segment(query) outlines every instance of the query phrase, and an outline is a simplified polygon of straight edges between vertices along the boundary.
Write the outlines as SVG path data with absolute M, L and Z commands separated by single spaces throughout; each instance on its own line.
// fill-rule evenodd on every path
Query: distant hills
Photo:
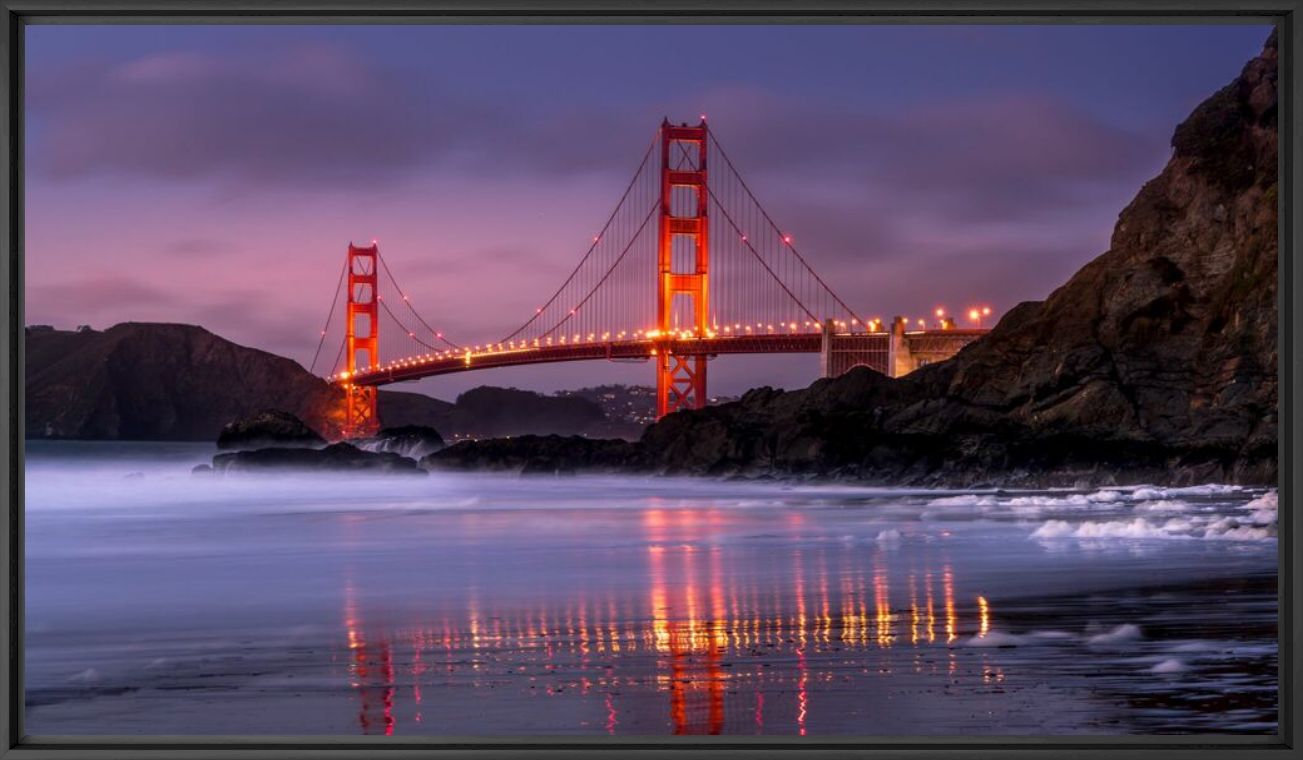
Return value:
M 290 359 L 233 343 L 201 327 L 182 324 L 128 322 L 100 331 L 82 328 L 71 332 L 38 325 L 26 328 L 26 433 L 29 438 L 214 441 L 224 424 L 268 408 L 290 412 L 327 437 L 339 428 L 340 392 Z M 635 437 L 642 427 L 608 418 L 600 404 L 581 396 L 549 396 L 513 389 L 482 387 L 465 392 L 453 403 L 410 392 L 380 391 L 378 409 L 383 425 L 430 425 L 450 440 L 531 433 Z

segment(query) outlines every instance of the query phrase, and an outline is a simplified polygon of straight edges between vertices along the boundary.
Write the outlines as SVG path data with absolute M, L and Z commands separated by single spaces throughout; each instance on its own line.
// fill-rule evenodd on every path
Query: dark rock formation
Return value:
M 415 425 L 407 425 L 382 429 L 376 437 L 362 441 L 353 441 L 354 444 L 367 451 L 394 453 L 417 460 L 443 448 L 445 444 L 443 438 L 433 427 Z
M 1248 63 L 1238 78 L 1199 106 L 1174 134 L 1172 158 L 1159 176 L 1147 183 L 1120 216 L 1109 248 L 1043 301 L 1024 303 L 1010 311 L 990 334 L 953 357 L 895 381 L 864 369 L 795 392 L 755 389 L 736 403 L 671 415 L 649 428 L 633 450 L 596 448 L 600 468 L 618 451 L 626 468 L 678 473 L 842 477 L 893 483 L 1071 484 L 1078 482 L 1274 482 L 1277 471 L 1277 134 L 1276 43 L 1274 34 L 1261 55 Z M 487 442 L 435 459 L 474 467 L 529 461 L 525 440 L 509 443 Z
M 297 448 L 268 448 L 219 454 L 213 458 L 212 471 L 219 474 L 242 472 L 295 471 L 367 473 L 424 475 L 425 471 L 418 467 L 416 461 L 393 453 L 377 453 L 364 451 L 348 443 L 338 443 L 319 449 Z
M 426 457 L 420 463 L 428 469 L 476 469 L 508 471 L 529 474 L 564 474 L 581 470 L 608 470 L 613 471 L 629 469 L 638 453 L 637 444 L 621 440 L 590 439 L 578 436 L 563 437 L 558 435 L 531 436 L 516 438 L 460 442 Z
M 217 439 L 217 448 L 225 450 L 234 449 L 245 450 L 272 447 L 299 447 L 314 448 L 326 445 L 326 441 L 294 415 L 276 410 L 263 410 L 255 415 L 229 423 L 222 430 Z
M 52 438 L 148 440 L 215 440 L 225 424 L 269 408 L 288 411 L 324 437 L 334 437 L 342 420 L 341 392 L 291 360 L 233 343 L 199 327 L 179 324 L 123 323 L 103 331 L 64 331 L 38 326 L 26 329 L 26 436 Z M 380 392 L 379 411 L 386 424 L 431 424 L 450 404 L 416 394 Z

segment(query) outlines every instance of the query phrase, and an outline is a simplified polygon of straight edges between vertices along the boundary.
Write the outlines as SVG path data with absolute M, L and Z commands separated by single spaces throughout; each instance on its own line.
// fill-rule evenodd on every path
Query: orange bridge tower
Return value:
M 656 351 L 657 371 L 657 419 L 682 408 L 704 408 L 706 401 L 707 355 L 674 355 L 670 341 L 678 331 L 687 330 L 700 340 L 708 335 L 708 284 L 709 258 L 707 160 L 708 131 L 704 119 L 696 126 L 673 126 L 665 119 L 661 129 L 661 199 L 659 220 L 657 326 L 659 332 Z M 682 327 L 673 323 L 676 299 L 681 296 L 690 300 L 692 325 Z
M 377 387 L 373 385 L 361 386 L 353 383 L 352 379 L 360 369 L 366 369 L 379 363 L 378 348 L 378 273 L 379 257 L 378 246 L 359 247 L 350 243 L 347 254 L 346 368 L 344 388 L 346 396 L 346 416 L 343 431 L 344 438 L 355 438 L 375 435 L 379 428 L 377 409 Z

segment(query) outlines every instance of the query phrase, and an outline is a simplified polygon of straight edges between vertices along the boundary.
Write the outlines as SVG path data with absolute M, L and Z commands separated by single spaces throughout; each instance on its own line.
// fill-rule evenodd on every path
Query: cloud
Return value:
M 74 318 L 84 322 L 106 311 L 123 312 L 142 305 L 159 306 L 173 306 L 181 303 L 165 290 L 124 275 L 98 275 L 51 285 L 29 286 L 26 291 L 25 308 L 29 315 L 56 312 L 63 314 L 75 311 Z
M 855 111 L 817 102 L 781 103 L 773 95 L 754 89 L 717 93 L 711 121 L 721 125 L 718 135 L 726 152 L 753 186 L 764 185 L 788 192 L 781 184 L 792 183 L 797 190 L 818 182 L 858 185 L 865 196 L 894 208 L 938 215 L 953 223 L 993 217 L 1028 218 L 1049 211 L 1111 198 L 1117 187 L 1132 188 L 1159 168 L 1166 157 L 1165 141 L 1112 126 L 1058 98 L 1034 92 L 1012 92 L 978 98 L 902 105 L 878 104 L 875 111 Z
M 258 184 L 320 188 L 331 182 L 375 186 L 434 166 L 460 175 L 482 173 L 487 167 L 499 172 L 556 175 L 612 170 L 629 171 L 636 159 L 629 147 L 653 129 L 641 123 L 631 144 L 628 116 L 595 103 L 591 112 L 558 111 L 529 118 L 510 105 L 462 94 L 440 73 L 383 66 L 349 47 L 319 43 L 278 50 L 224 54 L 177 52 L 154 54 L 122 62 L 86 61 L 33 71 L 28 86 L 28 109 L 32 124 L 28 161 L 39 174 L 55 180 L 100 175 L 124 175 L 179 181 L 219 178 L 248 192 Z
M 812 96 L 794 101 L 758 86 L 715 87 L 662 102 L 644 100 L 638 107 L 570 96 L 542 106 L 492 100 L 464 89 L 442 72 L 384 66 L 347 45 L 318 43 L 264 51 L 159 53 L 118 62 L 84 62 L 34 71 L 27 91 L 33 123 L 30 161 L 37 172 L 57 180 L 99 174 L 121 174 L 177 180 L 224 178 L 249 193 L 259 184 L 327 188 L 331 182 L 372 186 L 437 170 L 454 175 L 563 177 L 596 172 L 627 173 L 633 168 L 663 111 L 677 113 L 709 112 L 728 151 L 748 180 L 761 185 L 848 182 L 960 221 L 992 215 L 1021 216 L 1097 198 L 1101 186 L 1140 180 L 1164 157 L 1164 143 L 1110 125 L 1054 96 L 1033 92 L 1010 92 L 956 101 L 876 102 L 854 109 Z
M 467 104 L 453 102 L 422 78 L 376 66 L 342 48 L 306 44 L 285 51 L 223 56 L 203 53 L 165 53 L 92 68 L 80 65 L 38 72 L 31 77 L 29 106 L 36 123 L 31 160 L 37 170 L 54 179 L 113 173 L 183 180 L 215 176 L 267 183 L 341 181 L 376 182 L 426 161 L 460 121 L 474 118 Z
M 225 255 L 236 250 L 227 243 L 207 238 L 186 238 L 170 242 L 162 248 L 162 253 L 167 256 L 183 259 L 207 258 Z

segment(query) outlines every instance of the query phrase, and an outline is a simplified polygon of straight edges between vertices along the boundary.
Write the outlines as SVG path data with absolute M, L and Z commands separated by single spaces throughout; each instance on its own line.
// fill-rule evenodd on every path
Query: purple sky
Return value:
M 1198 102 L 1234 77 L 1269 34 L 1264 26 L 1060 26 L 564 27 L 314 26 L 86 27 L 50 25 L 28 29 L 27 322 L 103 328 L 125 320 L 196 322 L 226 337 L 309 363 L 347 242 L 374 239 L 425 316 L 462 344 L 497 339 L 522 322 L 574 265 L 618 197 L 661 117 L 690 121 L 703 112 L 745 178 L 812 263 L 861 314 L 924 314 L 941 304 L 956 308 L 983 301 L 1002 313 L 1017 302 L 1041 298 L 1105 248 L 1119 211 L 1168 158 L 1171 130 Z M 650 366 L 586 363 L 468 373 L 400 387 L 447 398 L 473 385 L 492 384 L 547 390 L 603 382 L 652 383 Z M 817 356 L 720 359 L 711 366 L 712 393 L 735 393 L 755 385 L 803 386 L 817 375 Z

